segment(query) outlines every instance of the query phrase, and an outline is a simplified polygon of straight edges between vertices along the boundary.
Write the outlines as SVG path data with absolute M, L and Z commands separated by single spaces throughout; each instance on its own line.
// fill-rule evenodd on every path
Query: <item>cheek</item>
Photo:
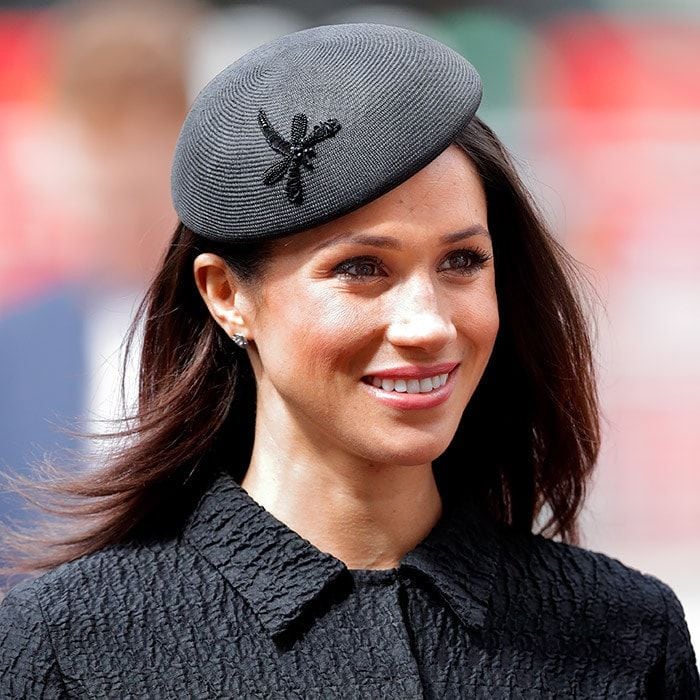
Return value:
M 357 343 L 371 331 L 374 314 L 368 313 L 367 302 L 357 298 L 352 299 L 341 291 L 331 288 L 312 290 L 307 289 L 279 290 L 275 298 L 294 300 L 293 303 L 269 304 L 266 316 L 265 355 L 277 364 L 282 357 L 287 369 L 298 374 L 327 373 L 338 373 L 347 357 L 348 363 L 357 351 Z
M 458 331 L 469 340 L 476 349 L 485 353 L 490 353 L 499 329 L 499 315 L 497 299 L 495 290 L 490 284 L 483 287 L 474 289 L 471 294 L 465 297 L 459 306 L 459 310 L 455 317 L 459 324 Z

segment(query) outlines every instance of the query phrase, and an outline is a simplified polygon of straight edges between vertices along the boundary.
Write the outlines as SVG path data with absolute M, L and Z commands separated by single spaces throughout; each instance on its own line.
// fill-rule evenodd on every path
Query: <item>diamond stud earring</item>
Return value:
M 244 348 L 248 346 L 248 341 L 243 334 L 234 334 L 231 338 L 239 347 Z

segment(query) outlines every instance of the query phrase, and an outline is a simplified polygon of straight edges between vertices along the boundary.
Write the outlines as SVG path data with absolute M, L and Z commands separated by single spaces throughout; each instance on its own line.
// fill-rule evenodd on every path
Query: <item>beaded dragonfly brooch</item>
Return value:
M 258 122 L 268 143 L 274 151 L 284 156 L 284 159 L 267 168 L 263 176 L 263 182 L 267 185 L 272 185 L 286 176 L 285 189 L 288 200 L 296 204 L 301 204 L 303 200 L 301 177 L 301 165 L 310 170 L 314 169 L 311 160 L 316 156 L 315 145 L 320 142 L 335 135 L 341 127 L 340 123 L 335 119 L 329 119 L 313 127 L 311 134 L 307 135 L 308 121 L 306 115 L 302 113 L 295 114 L 292 120 L 290 141 L 283 138 L 271 125 L 263 109 L 259 109 Z

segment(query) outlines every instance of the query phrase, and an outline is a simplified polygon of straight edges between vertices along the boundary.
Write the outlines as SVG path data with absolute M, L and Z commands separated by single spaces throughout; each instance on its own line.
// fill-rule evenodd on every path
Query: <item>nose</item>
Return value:
M 428 354 L 436 355 L 442 348 L 456 338 L 456 328 L 451 319 L 449 309 L 441 301 L 433 283 L 428 277 L 416 275 L 410 280 L 396 289 L 396 296 L 391 299 L 390 321 L 386 333 L 387 339 L 394 345 L 399 346 L 420 348 Z

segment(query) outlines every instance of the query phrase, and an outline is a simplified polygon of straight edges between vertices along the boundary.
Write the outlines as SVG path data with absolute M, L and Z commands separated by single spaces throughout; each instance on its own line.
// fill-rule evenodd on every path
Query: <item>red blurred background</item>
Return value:
M 430 13 L 411 5 L 375 6 L 303 2 L 274 6 L 141 1 L 56 3 L 44 8 L 0 8 L 0 368 L 0 465 L 20 470 L 44 453 L 72 443 L 55 428 L 73 418 L 88 428 L 120 411 L 116 397 L 121 339 L 175 220 L 169 197 L 170 156 L 186 107 L 203 83 L 243 52 L 279 34 L 327 22 L 364 20 L 406 25 L 449 43 L 474 63 L 484 78 L 485 92 L 480 114 L 509 146 L 560 240 L 581 261 L 603 302 L 591 310 L 598 324 L 597 357 L 605 418 L 603 452 L 584 520 L 585 544 L 668 581 L 682 600 L 696 649 L 700 644 L 700 376 L 700 12 L 690 4 L 670 3 L 652 10 L 609 3 L 440 3 Z M 8 500 L 0 504 L 7 514 L 15 506 Z M 132 398 L 135 375 L 127 378 Z

